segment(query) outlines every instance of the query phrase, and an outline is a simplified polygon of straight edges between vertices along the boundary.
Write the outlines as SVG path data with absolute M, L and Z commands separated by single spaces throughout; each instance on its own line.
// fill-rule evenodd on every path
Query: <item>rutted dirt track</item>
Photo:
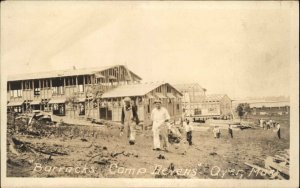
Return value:
M 149 130 L 138 132 L 135 146 L 129 144 L 125 135 L 120 138 L 118 127 L 112 126 L 111 127 L 99 126 L 87 129 L 81 126 L 78 128 L 74 125 L 70 125 L 64 130 L 59 131 L 52 134 L 46 134 L 42 136 L 35 136 L 28 134 L 20 133 L 12 135 L 8 132 L 7 165 L 7 176 L 12 177 L 98 177 L 116 178 L 120 177 L 129 178 L 205 178 L 263 179 L 268 177 L 260 174 L 253 173 L 253 169 L 245 164 L 245 162 L 258 165 L 263 167 L 266 156 L 274 155 L 280 151 L 289 148 L 289 121 L 281 122 L 282 132 L 282 139 L 278 139 L 276 133 L 271 130 L 263 130 L 257 127 L 252 129 L 238 130 L 233 132 L 235 138 L 230 138 L 226 129 L 221 129 L 221 139 L 214 139 L 211 128 L 206 131 L 193 131 L 193 141 L 194 145 L 190 146 L 183 143 L 170 145 L 169 152 L 157 151 L 152 151 L 152 132 Z M 9 146 L 14 143 L 16 147 Z M 55 127 L 50 130 L 58 129 Z

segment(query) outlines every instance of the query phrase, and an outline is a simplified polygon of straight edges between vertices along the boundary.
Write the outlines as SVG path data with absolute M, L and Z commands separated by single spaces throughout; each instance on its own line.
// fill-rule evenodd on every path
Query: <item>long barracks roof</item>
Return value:
M 153 83 L 142 83 L 136 84 L 122 85 L 107 92 L 102 95 L 101 98 L 111 98 L 124 97 L 139 96 L 143 96 L 155 89 L 164 84 L 168 84 L 170 86 L 178 92 L 181 97 L 182 95 L 179 91 L 169 84 L 167 83 L 159 82 L 155 82 Z
M 8 81 L 30 80 L 35 79 L 43 79 L 47 78 L 64 77 L 68 76 L 85 75 L 90 75 L 109 69 L 119 66 L 124 66 L 122 65 L 116 65 L 112 66 L 107 66 L 92 68 L 73 69 L 65 70 L 60 70 L 44 72 L 32 73 L 20 74 L 12 75 L 8 75 Z M 141 79 L 141 77 L 140 77 L 131 71 L 129 70 L 131 74 L 132 74 Z
M 281 107 L 290 106 L 290 105 L 289 101 L 268 101 L 264 102 L 257 102 L 248 104 L 250 105 L 250 108 L 255 108 L 270 107 Z
M 207 95 L 205 99 L 204 98 L 204 102 L 219 102 L 222 98 L 226 96 L 226 94 L 210 94 L 212 95 Z

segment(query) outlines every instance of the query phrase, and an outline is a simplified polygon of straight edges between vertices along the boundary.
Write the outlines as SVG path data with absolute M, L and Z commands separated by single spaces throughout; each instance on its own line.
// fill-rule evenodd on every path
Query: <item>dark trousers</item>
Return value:
M 190 131 L 186 133 L 187 135 L 187 140 L 190 146 L 191 144 L 192 146 L 192 131 Z
M 230 137 L 233 138 L 233 134 L 232 130 L 229 130 Z
M 277 132 L 278 138 L 281 139 L 280 130 L 280 128 Z

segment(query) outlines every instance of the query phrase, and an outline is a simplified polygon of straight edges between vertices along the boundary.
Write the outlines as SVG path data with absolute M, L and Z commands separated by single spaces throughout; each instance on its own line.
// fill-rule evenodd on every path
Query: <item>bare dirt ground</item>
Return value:
M 250 179 L 266 179 L 268 177 L 260 173 L 254 173 L 252 168 L 244 164 L 245 162 L 257 165 L 263 167 L 265 158 L 270 155 L 273 156 L 278 152 L 289 148 L 289 121 L 279 121 L 281 124 L 282 139 L 278 139 L 276 133 L 271 130 L 264 130 L 258 127 L 250 129 L 238 130 L 234 130 L 233 134 L 234 138 L 230 138 L 226 129 L 221 129 L 221 139 L 214 139 L 211 126 L 207 131 L 193 131 L 193 145 L 189 146 L 183 143 L 170 145 L 169 152 L 159 151 L 153 151 L 152 133 L 150 130 L 142 131 L 138 131 L 135 145 L 129 145 L 125 134 L 120 138 L 118 127 L 113 126 L 108 127 L 102 126 L 97 126 L 93 128 L 75 128 L 75 125 L 69 125 L 70 128 L 55 134 L 41 135 L 36 136 L 22 133 L 8 133 L 7 156 L 7 177 L 63 177 L 130 178 L 185 178 Z M 15 150 L 11 145 L 16 144 Z M 53 130 L 59 128 L 50 128 Z

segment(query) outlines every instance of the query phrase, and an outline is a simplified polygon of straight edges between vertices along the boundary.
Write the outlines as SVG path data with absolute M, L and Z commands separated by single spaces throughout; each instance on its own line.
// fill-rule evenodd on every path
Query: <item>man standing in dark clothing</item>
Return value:
M 281 132 L 280 128 L 280 124 L 278 122 L 277 124 L 277 128 L 276 126 L 277 130 L 277 135 L 280 140 L 281 138 L 281 134 L 280 130 Z
M 229 134 L 231 137 L 232 139 L 233 137 L 233 131 L 230 123 L 228 129 Z
M 119 135 L 123 135 L 123 131 L 126 126 L 127 130 L 127 136 L 129 139 L 129 143 L 130 145 L 134 145 L 135 143 L 136 129 L 136 125 L 140 124 L 139 123 L 139 120 L 137 112 L 137 106 L 132 104 L 131 103 L 131 99 L 128 97 L 127 96 L 124 100 L 124 104 L 125 103 L 122 109 L 121 121 L 122 125 L 121 130 L 121 134 Z

